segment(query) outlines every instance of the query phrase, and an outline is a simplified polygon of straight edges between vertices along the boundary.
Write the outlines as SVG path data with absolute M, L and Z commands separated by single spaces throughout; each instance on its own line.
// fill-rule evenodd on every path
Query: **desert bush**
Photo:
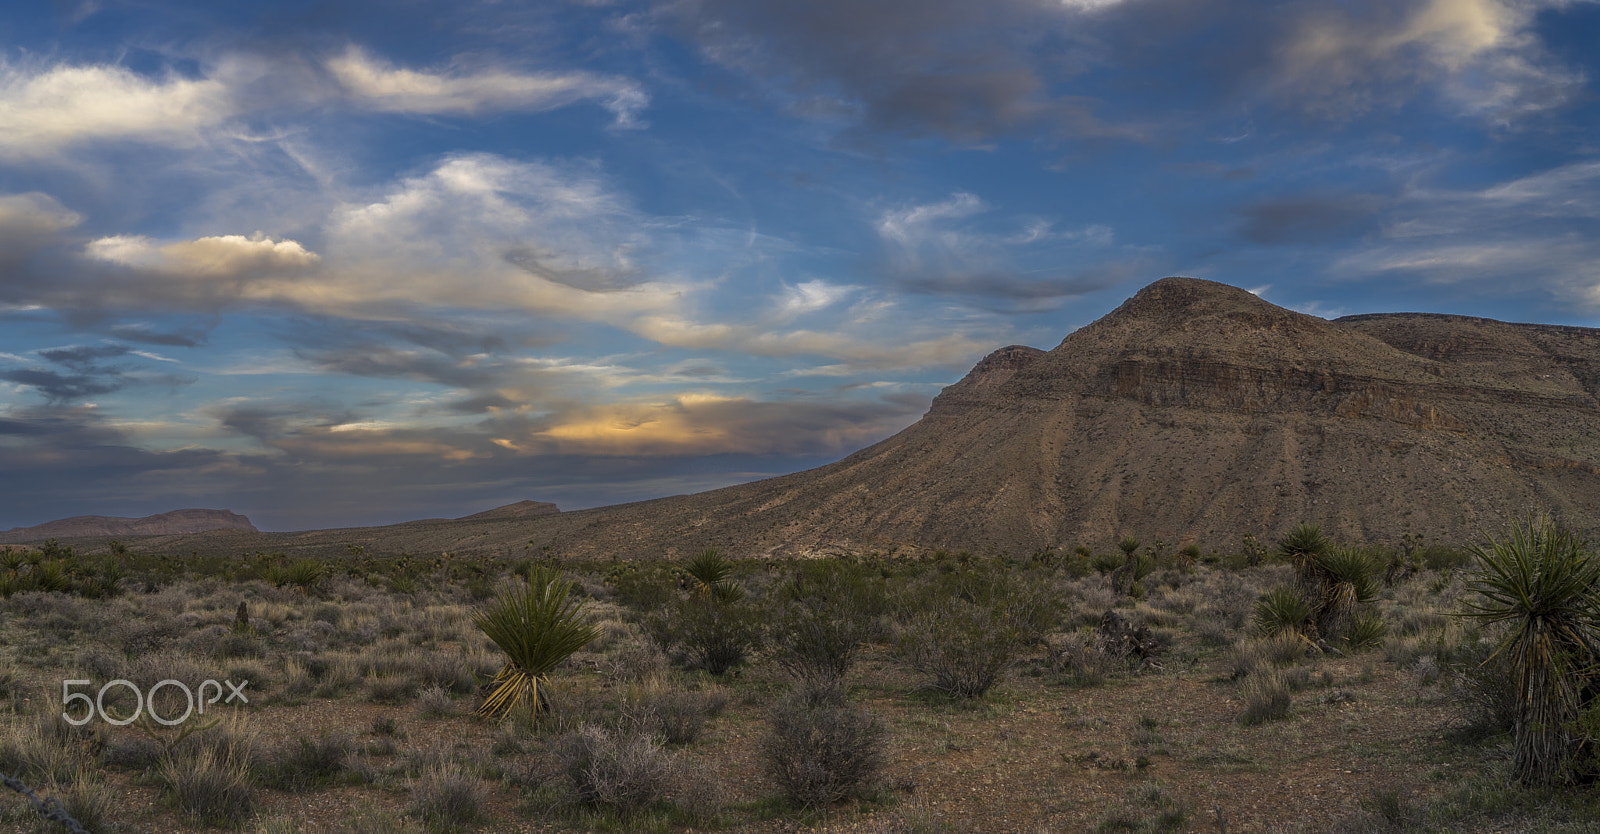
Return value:
M 1479 739 L 1514 732 L 1520 705 L 1520 697 L 1513 667 L 1494 656 L 1495 646 L 1488 643 L 1478 643 L 1461 652 L 1449 666 L 1453 698 L 1458 710 L 1453 721 L 1456 734 L 1467 739 Z
M 426 718 L 438 718 L 454 712 L 454 703 L 448 691 L 437 685 L 432 685 L 422 690 L 416 702 L 415 707 L 419 715 Z
M 704 692 L 669 691 L 657 689 L 645 689 L 624 702 L 622 710 L 624 723 L 639 732 L 656 736 L 668 744 L 687 744 L 698 740 L 706 722 L 721 713 L 727 704 L 727 696 L 720 691 Z
M 905 626 L 901 641 L 901 650 L 912 667 L 932 677 L 931 687 L 961 698 L 978 698 L 997 684 L 1022 649 L 1037 642 L 1057 619 L 1052 601 L 1036 587 L 1026 587 L 1002 573 L 972 572 L 952 575 L 926 585 L 904 609 Z
M 782 700 L 769 711 L 768 730 L 762 741 L 761 756 L 769 776 L 777 785 L 783 797 L 793 805 L 810 808 L 822 808 L 842 799 L 860 794 L 873 786 L 884 764 L 883 753 L 886 732 L 881 722 L 868 711 L 845 705 L 815 705 L 791 696 Z
M 233 750 L 220 754 L 210 747 L 200 747 L 192 750 L 171 751 L 160 761 L 159 776 L 178 807 L 184 814 L 207 823 L 223 825 L 247 818 L 255 808 L 256 798 L 246 751 Z
M 772 626 L 768 636 L 768 658 L 793 679 L 798 689 L 817 699 L 838 700 L 843 698 L 843 682 L 861 647 L 875 629 L 877 613 L 884 607 L 882 585 L 871 585 L 834 574 L 820 579 L 799 577 L 783 596 L 785 601 L 770 615 Z
M 595 637 L 598 632 L 583 614 L 583 600 L 570 596 L 571 582 L 564 579 L 553 568 L 535 567 L 530 570 L 526 584 L 519 584 L 503 591 L 474 617 L 474 624 L 507 655 L 507 661 L 493 681 L 493 690 L 478 709 L 479 715 L 495 715 L 526 707 L 536 713 L 548 710 L 548 699 L 545 693 L 550 672 Z
M 655 736 L 646 733 L 615 730 L 588 723 L 556 740 L 553 750 L 562 771 L 568 778 L 580 802 L 606 806 L 625 814 L 635 813 L 665 798 L 673 781 L 674 759 Z
M 354 747 L 353 741 L 346 733 L 336 732 L 321 734 L 315 739 L 300 737 L 294 739 L 273 757 L 269 766 L 259 769 L 265 772 L 267 786 L 299 791 L 312 786 L 324 786 L 334 783 L 346 772 Z
M 42 795 L 52 797 L 59 801 L 66 815 L 77 821 L 84 830 L 91 832 L 112 831 L 122 803 L 115 790 L 91 771 L 86 770 L 78 772 L 73 779 L 63 782 L 53 779 L 43 786 Z M 38 824 L 34 830 L 54 832 L 60 830 L 58 826 Z
M 676 604 L 656 613 L 646 624 L 656 642 L 680 665 L 691 669 L 701 669 L 719 676 L 745 661 L 752 651 L 761 645 L 762 621 L 757 609 L 725 591 L 723 597 L 713 593 L 692 593 L 678 600 Z
M 1575 535 L 1550 523 L 1529 522 L 1511 527 L 1510 536 L 1476 549 L 1477 565 L 1468 584 L 1475 596 L 1465 600 L 1465 612 L 1486 624 L 1505 628 L 1500 650 L 1514 677 L 1519 702 L 1514 728 L 1513 776 L 1528 784 L 1553 784 L 1568 779 L 1580 739 L 1573 727 L 1580 711 L 1583 686 L 1595 663 L 1595 646 L 1600 645 L 1600 562 Z
M 638 682 L 654 676 L 662 670 L 665 662 L 660 650 L 655 644 L 634 637 L 615 645 L 606 657 L 604 668 L 609 676 L 621 682 Z
M 1244 708 L 1239 718 L 1240 723 L 1251 726 L 1274 720 L 1279 720 L 1288 717 L 1291 704 L 1291 691 L 1287 683 L 1277 672 L 1261 671 L 1244 679 L 1239 685 L 1239 692 Z
M 433 825 L 452 827 L 472 824 L 482 819 L 482 806 L 487 792 L 483 781 L 456 762 L 447 759 L 426 764 L 410 786 L 411 799 L 410 811 Z
M 1046 639 L 1048 668 L 1057 675 L 1063 684 L 1079 687 L 1093 687 L 1102 684 L 1109 673 L 1119 665 L 1118 660 L 1107 656 L 1096 644 L 1094 633 L 1074 632 L 1069 634 L 1053 635 Z
M 51 780 L 65 783 L 71 781 L 82 767 L 83 759 L 79 752 L 83 745 L 77 743 L 71 731 L 75 729 L 61 720 L 59 714 L 44 714 L 31 721 L 24 720 L 13 723 L 0 738 L 0 772 L 18 775 L 36 782 Z

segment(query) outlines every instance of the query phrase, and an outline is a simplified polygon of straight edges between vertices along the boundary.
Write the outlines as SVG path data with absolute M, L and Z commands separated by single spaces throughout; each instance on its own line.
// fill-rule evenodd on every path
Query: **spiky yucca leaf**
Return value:
M 1311 601 L 1319 632 L 1329 638 L 1342 635 L 1349 625 L 1359 606 L 1367 605 L 1376 599 L 1378 591 L 1378 563 L 1365 549 L 1349 547 L 1333 547 L 1312 558 L 1309 570 L 1315 573 L 1320 596 Z
M 480 715 L 492 716 L 530 705 L 536 714 L 549 708 L 546 690 L 550 671 L 599 635 L 599 629 L 582 615 L 583 600 L 570 596 L 572 584 L 551 568 L 536 567 L 529 571 L 527 585 L 520 584 L 501 592 L 474 616 L 474 624 L 507 655 L 507 662 L 495 676 L 490 694 L 476 712 Z
M 1268 637 L 1287 632 L 1306 638 L 1313 611 L 1295 587 L 1280 586 L 1269 590 L 1257 603 L 1253 619 L 1257 631 L 1261 636 Z
M 1578 713 L 1582 678 L 1593 674 L 1600 624 L 1600 563 L 1575 535 L 1552 524 L 1532 521 L 1512 527 L 1509 538 L 1475 548 L 1478 564 L 1467 585 L 1478 597 L 1465 601 L 1466 613 L 1488 624 L 1502 623 L 1507 626 L 1506 636 L 1490 662 L 1504 654 L 1518 692 L 1513 772 L 1520 781 L 1539 785 L 1563 781 L 1570 771 L 1570 758 L 1576 744 L 1571 728 Z

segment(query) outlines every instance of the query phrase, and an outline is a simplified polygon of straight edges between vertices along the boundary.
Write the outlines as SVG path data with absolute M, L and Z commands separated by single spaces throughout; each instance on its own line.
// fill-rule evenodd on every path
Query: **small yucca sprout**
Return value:
M 570 596 L 572 582 L 562 579 L 558 571 L 543 566 L 529 570 L 527 585 L 517 585 L 501 592 L 474 616 L 474 624 L 507 655 L 507 661 L 493 679 L 491 692 L 476 712 L 483 716 L 501 715 L 515 709 L 530 707 L 535 714 L 548 711 L 548 674 L 558 665 L 599 635 L 599 629 L 582 614 L 584 600 Z

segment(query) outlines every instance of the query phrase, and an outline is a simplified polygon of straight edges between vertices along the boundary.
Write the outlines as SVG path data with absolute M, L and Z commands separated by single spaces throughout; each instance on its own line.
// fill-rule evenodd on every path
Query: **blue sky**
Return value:
M 934 395 L 989 351 L 1014 342 L 1049 348 L 1150 281 L 1173 273 L 1219 280 L 1316 316 L 1415 310 L 1600 326 L 1600 3 L 1547 0 L 1367 0 L 1239 3 L 1226 0 L 637 0 L 553 2 L 207 3 L 64 0 L 8 7 L 0 33 L 0 529 L 79 514 L 138 516 L 183 507 L 229 507 L 269 530 L 343 526 L 461 515 L 529 497 L 573 509 L 705 489 L 824 464 L 915 422 Z

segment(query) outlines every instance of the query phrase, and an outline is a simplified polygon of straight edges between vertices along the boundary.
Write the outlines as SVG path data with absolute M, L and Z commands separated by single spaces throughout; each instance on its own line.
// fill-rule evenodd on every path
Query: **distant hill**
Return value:
M 489 510 L 462 517 L 455 520 L 462 521 L 470 521 L 516 519 L 527 518 L 555 514 L 560 512 L 556 504 L 548 502 L 541 502 L 529 500 L 524 500 Z
M 52 538 L 119 537 L 190 534 L 224 530 L 252 532 L 258 531 L 247 517 L 227 510 L 209 509 L 184 509 L 138 518 L 82 516 L 53 521 L 30 527 L 18 527 L 0 533 L 0 543 L 15 543 L 46 540 Z
M 736 555 L 804 556 L 843 551 L 1002 550 L 1024 555 L 1038 548 L 1086 544 L 1103 550 L 1124 536 L 1229 549 L 1248 531 L 1270 539 L 1307 520 L 1343 540 L 1391 543 L 1410 531 L 1452 543 L 1473 541 L 1519 514 L 1540 508 L 1583 533 L 1600 534 L 1600 330 L 1415 313 L 1356 316 L 1330 321 L 1280 308 L 1236 287 L 1203 280 L 1167 277 L 1047 351 L 1014 345 L 994 352 L 936 398 L 924 418 L 894 436 L 820 468 L 703 493 L 548 515 L 470 518 L 428 524 L 207 539 L 207 546 L 335 554 L 354 542 L 374 553 L 410 551 L 639 558 L 680 557 L 712 544 Z M 190 544 L 177 537 L 148 544 L 185 550 Z

